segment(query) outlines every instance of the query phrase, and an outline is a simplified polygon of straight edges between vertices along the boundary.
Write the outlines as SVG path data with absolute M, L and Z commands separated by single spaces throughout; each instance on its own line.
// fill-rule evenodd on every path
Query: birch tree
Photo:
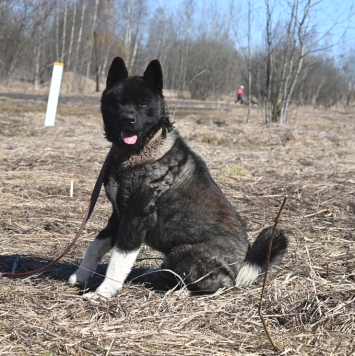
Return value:
M 125 7 L 125 15 L 126 22 L 125 26 L 124 49 L 124 55 L 127 66 L 128 71 L 131 72 L 133 71 L 135 64 L 137 60 L 138 52 L 141 40 L 141 35 L 144 30 L 144 21 L 146 17 L 147 13 L 147 5 L 145 0 L 127 0 Z
M 88 60 L 86 73 L 86 77 L 89 78 L 91 62 L 92 53 L 93 45 L 92 47 L 94 32 L 95 34 L 95 28 L 96 24 L 97 14 L 99 0 L 95 0 L 94 13 L 92 25 L 90 33 L 89 41 Z
M 266 40 L 267 50 L 266 87 L 267 89 L 266 100 L 265 123 L 274 122 L 286 123 L 287 118 L 288 109 L 294 89 L 300 74 L 306 53 L 307 37 L 307 22 L 309 18 L 312 0 L 293 0 L 290 4 L 290 13 L 289 18 L 286 23 L 286 33 L 281 37 L 277 52 L 283 54 L 278 57 L 282 59 L 275 62 L 275 35 L 272 28 L 273 11 L 270 6 L 270 1 L 266 0 Z
M 189 41 L 191 37 L 191 33 L 193 24 L 194 6 L 195 6 L 194 1 L 186 0 L 183 2 L 184 8 L 182 16 L 182 21 L 185 25 L 184 30 L 184 40 L 181 47 L 180 54 L 180 80 L 181 88 L 186 88 L 186 79 L 188 63 L 188 58 L 190 45 Z
M 78 62 L 79 50 L 81 46 L 82 37 L 84 22 L 85 17 L 86 5 L 87 1 L 85 0 L 82 3 L 81 17 L 79 29 L 78 38 L 76 44 L 76 48 L 75 59 L 74 63 L 73 72 L 76 73 L 77 63 Z
M 40 65 L 41 59 L 41 55 L 43 43 L 43 31 L 45 15 L 45 8 L 46 2 L 42 1 L 39 5 L 38 11 L 39 17 L 38 29 L 36 37 L 37 39 L 36 44 L 34 47 L 35 51 L 34 56 L 35 60 L 34 67 L 34 84 L 35 90 L 39 90 L 40 75 L 41 63 Z
M 349 48 L 348 53 L 346 53 L 344 57 L 342 59 L 342 69 L 347 83 L 346 100 L 346 105 L 349 106 L 355 99 L 355 48 Z
M 61 55 L 60 59 L 62 63 L 64 60 L 65 53 L 66 35 L 66 30 L 67 16 L 68 0 L 65 0 L 64 11 L 63 27 L 62 42 Z
M 55 42 L 55 46 L 56 60 L 59 60 L 59 0 L 56 0 L 56 7 L 55 24 L 55 37 L 56 41 Z
M 251 103 L 251 53 L 251 0 L 248 0 L 248 31 L 247 35 L 248 43 L 248 89 L 248 106 L 247 119 L 247 123 L 251 122 L 250 121 Z
M 128 0 L 126 7 L 126 28 L 124 46 L 124 55 L 126 63 L 130 63 L 131 61 L 131 51 L 132 41 L 133 21 L 133 12 L 134 0 Z M 130 72 L 130 68 L 126 68 L 129 70 Z
M 106 70 L 109 63 L 109 59 L 117 55 L 117 40 L 122 44 L 122 39 L 117 39 L 116 31 L 115 10 L 115 4 L 112 2 L 101 2 L 98 10 L 97 27 L 97 44 L 98 48 L 99 76 L 103 77 L 106 76 Z
M 69 47 L 68 51 L 68 55 L 67 68 L 71 69 L 70 68 L 72 56 L 72 53 L 74 37 L 75 30 L 76 16 L 77 3 L 78 2 L 74 1 L 73 10 L 72 24 L 71 31 Z
M 132 53 L 131 58 L 131 60 L 129 64 L 129 70 L 132 71 L 132 69 L 135 63 L 137 56 L 138 49 L 139 45 L 140 37 L 142 26 L 142 22 L 144 13 L 143 9 L 142 9 L 139 14 L 138 25 L 136 34 Z
M 270 6 L 270 1 L 266 0 L 265 5 L 266 3 L 266 36 L 267 56 L 266 79 L 266 102 L 265 119 L 265 123 L 269 123 L 271 120 L 272 100 L 272 94 L 271 96 L 272 91 L 273 71 L 273 64 L 274 60 L 273 55 L 273 50 L 272 46 L 273 42 L 272 31 L 272 10 Z
M 291 54 L 289 58 L 285 58 L 283 70 L 283 78 L 280 86 L 281 102 L 281 106 L 279 122 L 284 124 L 287 120 L 288 107 L 298 78 L 301 71 L 304 59 L 306 46 L 306 32 L 305 30 L 306 22 L 309 16 L 312 0 L 307 0 L 307 1 L 299 17 L 298 12 L 300 4 L 300 0 L 294 0 L 287 36 L 287 43 L 291 43 Z

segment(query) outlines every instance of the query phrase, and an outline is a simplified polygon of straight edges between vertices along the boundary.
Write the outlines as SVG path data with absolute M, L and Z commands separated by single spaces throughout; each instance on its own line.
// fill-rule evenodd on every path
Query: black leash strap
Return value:
M 83 218 L 79 229 L 77 233 L 73 239 L 63 252 L 56 258 L 46 265 L 41 268 L 32 271 L 19 273 L 14 273 L 0 272 L 0 277 L 16 278 L 25 277 L 44 272 L 46 270 L 58 262 L 61 258 L 65 256 L 78 240 L 86 223 L 89 219 L 93 211 L 99 195 L 103 182 L 104 176 L 108 162 L 109 154 L 109 152 L 102 167 L 92 192 L 90 200 Z

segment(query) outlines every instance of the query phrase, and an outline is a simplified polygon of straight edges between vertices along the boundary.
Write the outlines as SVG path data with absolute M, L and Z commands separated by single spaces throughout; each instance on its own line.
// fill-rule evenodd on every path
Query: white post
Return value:
M 70 195 L 71 199 L 73 196 L 73 192 L 74 186 L 73 181 L 71 181 L 70 190 Z
M 60 62 L 53 62 L 53 69 L 50 88 L 46 114 L 45 119 L 44 126 L 54 126 L 59 96 L 62 77 L 64 63 Z

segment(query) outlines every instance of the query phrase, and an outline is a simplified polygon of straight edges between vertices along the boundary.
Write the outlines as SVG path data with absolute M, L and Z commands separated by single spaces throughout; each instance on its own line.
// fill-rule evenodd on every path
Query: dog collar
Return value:
M 162 132 L 162 128 L 160 128 L 154 135 L 150 141 L 148 142 L 150 143 L 154 141 L 160 136 L 161 136 Z

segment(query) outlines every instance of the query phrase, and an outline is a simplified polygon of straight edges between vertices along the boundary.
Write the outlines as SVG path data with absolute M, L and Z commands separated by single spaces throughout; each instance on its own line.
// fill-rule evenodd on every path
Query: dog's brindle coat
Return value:
M 213 292 L 223 287 L 244 287 L 254 282 L 264 267 L 272 228 L 263 229 L 251 248 L 247 239 L 244 222 L 212 179 L 204 162 L 188 147 L 170 121 L 162 92 L 163 78 L 160 63 L 155 59 L 149 64 L 143 76 L 129 76 L 123 60 L 117 56 L 111 65 L 107 80 L 107 86 L 102 95 L 101 106 L 106 137 L 112 143 L 104 183 L 107 195 L 112 204 L 113 211 L 107 225 L 90 245 L 79 268 L 69 279 L 70 285 L 85 284 L 104 255 L 113 248 L 104 281 L 96 290 L 97 294 L 107 297 L 113 297 L 122 286 L 134 263 L 143 243 L 166 254 L 161 269 L 174 271 L 157 273 L 162 278 L 176 282 L 177 274 L 191 292 Z M 279 230 L 274 239 L 271 261 L 283 254 L 287 246 L 287 240 Z M 90 292 L 86 297 L 96 295 Z

